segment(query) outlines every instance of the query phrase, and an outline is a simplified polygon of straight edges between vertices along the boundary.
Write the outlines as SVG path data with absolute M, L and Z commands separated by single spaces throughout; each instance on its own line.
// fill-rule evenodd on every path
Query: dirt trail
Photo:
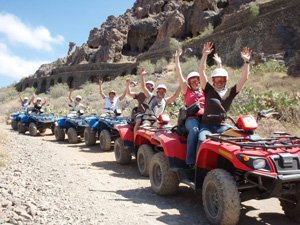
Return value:
M 182 185 L 177 195 L 168 197 L 160 197 L 153 193 L 150 187 L 149 179 L 140 176 L 135 162 L 128 166 L 121 166 L 115 162 L 113 152 L 100 152 L 98 146 L 87 147 L 82 143 L 75 145 L 68 144 L 67 141 L 58 143 L 53 135 L 34 137 L 19 134 L 10 130 L 9 126 L 1 125 L 0 129 L 5 129 L 9 133 L 10 139 L 6 144 L 12 159 L 7 168 L 0 169 L 0 224 L 61 224 L 108 224 L 112 225 L 123 224 L 170 224 L 174 225 L 193 224 L 199 224 L 204 225 L 208 224 L 202 208 L 201 197 L 186 186 Z M 242 216 L 239 224 L 244 225 L 266 224 L 279 225 L 283 224 L 292 225 L 296 224 L 284 216 L 277 200 L 272 199 L 265 201 L 250 201 L 243 203 Z

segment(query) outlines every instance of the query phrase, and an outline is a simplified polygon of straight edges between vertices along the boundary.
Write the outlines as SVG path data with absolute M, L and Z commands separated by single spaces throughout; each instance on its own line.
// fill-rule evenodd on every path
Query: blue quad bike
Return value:
M 42 110 L 38 112 L 34 112 L 30 111 L 26 113 L 22 113 L 18 115 L 19 116 L 15 118 L 20 120 L 17 122 L 17 126 L 18 132 L 24 134 L 25 134 L 28 130 L 31 136 L 36 136 L 39 132 L 40 134 L 44 134 L 48 128 L 52 130 L 52 134 L 54 131 L 55 122 L 56 118 L 53 113 L 45 114 L 44 114 Z
M 100 149 L 103 151 L 109 151 L 111 148 L 111 142 L 116 140 L 115 139 L 119 136 L 119 132 L 115 129 L 115 125 L 122 124 L 126 124 L 127 122 L 130 118 L 128 117 L 121 117 L 121 112 L 117 111 L 113 113 L 108 115 L 91 117 L 87 122 L 88 126 L 85 128 L 84 132 L 84 136 L 85 144 L 89 146 L 94 145 L 99 138 L 100 142 Z
M 77 111 L 79 112 L 74 111 L 70 113 L 66 116 L 58 118 L 55 125 L 54 132 L 55 137 L 57 141 L 61 141 L 65 140 L 65 134 L 67 134 L 68 140 L 69 143 L 73 144 L 78 143 L 81 137 L 83 137 L 85 128 L 87 126 L 87 122 L 89 117 L 85 117 L 83 114 L 85 113 L 81 110 Z
M 18 122 L 19 122 L 21 118 L 20 116 L 25 113 L 23 112 L 15 112 L 14 114 L 13 112 L 10 116 L 11 122 L 11 126 L 13 130 L 18 131 Z

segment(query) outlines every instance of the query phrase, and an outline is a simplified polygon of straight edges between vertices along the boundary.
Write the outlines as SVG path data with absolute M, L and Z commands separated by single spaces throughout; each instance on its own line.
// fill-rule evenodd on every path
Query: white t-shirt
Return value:
M 120 103 L 119 97 L 114 97 L 112 101 L 107 95 L 104 100 L 105 100 L 105 111 L 106 113 L 110 113 L 116 110 L 117 109 L 119 109 L 119 101 Z

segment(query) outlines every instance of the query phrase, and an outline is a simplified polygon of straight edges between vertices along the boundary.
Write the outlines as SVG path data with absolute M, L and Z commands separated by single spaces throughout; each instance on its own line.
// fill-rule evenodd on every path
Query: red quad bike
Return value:
M 119 131 L 119 138 L 116 139 L 114 146 L 115 160 L 120 164 L 128 164 L 131 162 L 132 156 L 136 157 L 139 171 L 142 176 L 149 176 L 149 167 L 152 156 L 158 151 L 154 148 L 158 143 L 152 137 L 155 133 L 161 131 L 165 130 L 169 130 L 173 127 L 167 125 L 170 119 L 168 114 L 163 113 L 157 118 L 157 122 L 152 126 L 141 126 L 137 132 L 136 136 L 136 140 L 134 142 L 134 137 L 133 130 L 134 124 L 131 120 L 128 124 L 116 125 L 115 129 Z
M 152 190 L 160 195 L 167 195 L 176 193 L 179 183 L 185 183 L 195 190 L 201 190 L 204 209 L 206 216 L 210 223 L 232 225 L 238 223 L 240 215 L 241 201 L 245 201 L 251 199 L 265 199 L 273 197 L 279 198 L 284 213 L 290 218 L 300 223 L 300 137 L 293 136 L 289 134 L 277 132 L 271 138 L 262 138 L 253 131 L 257 128 L 257 121 L 251 116 L 244 115 L 239 117 L 234 124 L 235 126 L 221 134 L 208 135 L 207 140 L 202 143 L 197 154 L 195 167 L 191 169 L 186 167 L 185 163 L 186 153 L 186 137 L 175 129 L 167 131 L 155 133 L 152 137 L 151 143 L 157 142 L 155 149 L 160 151 L 153 156 L 150 163 L 149 173 Z M 230 119 L 234 122 L 230 117 L 227 117 L 224 110 L 224 115 L 211 115 Z M 215 107 L 222 107 L 218 100 L 214 100 L 217 106 Z

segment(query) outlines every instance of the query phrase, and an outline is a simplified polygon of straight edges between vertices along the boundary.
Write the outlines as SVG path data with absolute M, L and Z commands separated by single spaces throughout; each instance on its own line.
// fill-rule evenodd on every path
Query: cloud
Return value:
M 8 77 L 17 78 L 19 79 L 34 73 L 40 66 L 42 64 L 47 63 L 49 62 L 41 61 L 36 61 L 23 59 L 10 53 L 6 45 L 0 42 L 0 76 L 4 76 Z
M 25 24 L 16 16 L 12 14 L 6 13 L 0 13 L 0 33 L 3 33 L 6 37 L 11 43 L 20 43 L 35 49 L 39 50 L 52 51 L 52 45 L 56 44 L 60 44 L 64 42 L 64 37 L 60 35 L 52 36 L 47 28 L 40 26 L 33 28 Z

